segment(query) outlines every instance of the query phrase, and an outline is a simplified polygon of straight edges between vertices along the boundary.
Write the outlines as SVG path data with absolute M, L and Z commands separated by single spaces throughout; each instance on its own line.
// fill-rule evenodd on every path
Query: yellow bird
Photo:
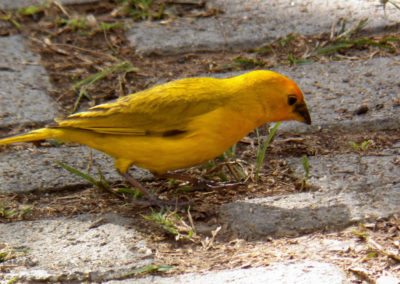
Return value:
M 148 197 L 152 197 L 141 185 L 128 174 L 128 169 L 133 165 L 145 168 L 156 174 L 163 174 L 169 171 L 193 166 L 214 158 L 222 153 L 258 126 L 269 122 L 293 120 L 311 124 L 311 119 L 301 90 L 292 80 L 276 72 L 261 70 L 249 72 L 235 77 L 221 79 L 204 77 L 181 79 L 153 87 L 121 98 L 113 102 L 97 105 L 87 111 L 70 115 L 65 120 L 57 121 L 57 125 L 32 131 L 28 133 L 0 140 L 0 145 L 49 139 L 80 143 L 108 154 L 115 159 L 115 167 L 132 185 L 139 188 Z

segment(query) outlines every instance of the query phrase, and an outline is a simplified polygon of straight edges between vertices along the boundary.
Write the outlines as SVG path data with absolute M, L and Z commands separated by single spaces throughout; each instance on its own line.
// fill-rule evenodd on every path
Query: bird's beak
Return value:
M 303 119 L 302 122 L 307 123 L 305 124 L 311 125 L 311 118 L 309 112 L 305 103 L 300 103 L 295 106 L 294 111 L 295 112 L 300 115 Z

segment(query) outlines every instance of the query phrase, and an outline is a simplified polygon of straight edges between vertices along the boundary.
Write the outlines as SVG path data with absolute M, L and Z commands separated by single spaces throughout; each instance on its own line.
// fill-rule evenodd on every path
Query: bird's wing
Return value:
M 194 78 L 190 79 L 185 79 L 157 86 L 150 89 L 121 98 L 113 102 L 103 104 L 90 108 L 89 111 L 74 114 L 57 123 L 59 127 L 68 127 L 84 129 L 106 134 L 125 135 L 150 135 L 171 136 L 186 132 L 188 123 L 194 118 L 201 115 L 212 111 L 220 107 L 224 106 L 229 98 L 228 92 L 221 92 L 218 79 L 202 78 Z

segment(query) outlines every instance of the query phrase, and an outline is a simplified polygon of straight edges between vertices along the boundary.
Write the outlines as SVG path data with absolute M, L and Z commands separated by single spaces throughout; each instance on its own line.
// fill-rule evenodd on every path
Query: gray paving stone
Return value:
M 258 283 L 273 284 L 279 283 L 284 284 L 316 284 L 325 283 L 340 284 L 347 283 L 344 272 L 332 264 L 320 262 L 306 261 L 302 262 L 278 263 L 267 267 L 263 267 L 244 269 L 238 269 L 212 272 L 208 272 L 203 274 L 186 274 L 174 277 L 167 277 L 163 278 L 158 276 L 148 277 L 141 279 L 134 279 L 135 283 L 142 284 L 154 283 L 163 284 L 177 284 L 190 283 L 195 284 L 214 283 L 225 284 L 223 283 L 236 284 Z M 112 281 L 106 283 L 109 284 L 132 283 L 132 279 L 122 281 Z
M 28 192 L 36 190 L 43 191 L 59 190 L 76 186 L 90 185 L 86 181 L 81 178 L 74 175 L 57 165 L 57 161 L 59 161 L 76 168 L 84 172 L 90 167 L 89 173 L 94 177 L 99 177 L 98 172 L 99 168 L 107 181 L 112 182 L 122 180 L 115 169 L 111 158 L 97 151 L 96 151 L 83 146 L 81 147 L 37 148 L 33 150 L 25 150 L 0 153 L 0 193 L 17 193 Z M 138 169 L 133 169 L 131 173 L 138 179 L 149 178 L 150 174 Z
M 33 54 L 27 49 L 21 36 L 11 36 L 9 37 L 0 37 L 0 124 L 0 128 L 18 124 L 31 124 L 42 123 L 50 121 L 57 115 L 56 105 L 46 92 L 50 87 L 49 79 L 45 70 L 39 63 L 39 57 Z
M 383 273 L 383 275 L 377 278 L 376 283 L 377 284 L 396 284 L 400 283 L 400 279 L 388 273 Z
M 230 229 L 239 236 L 249 239 L 261 239 L 267 236 L 296 236 L 300 234 L 310 233 L 317 230 L 342 228 L 359 221 L 374 220 L 392 215 L 400 212 L 399 204 L 400 200 L 400 165 L 398 157 L 400 153 L 400 147 L 377 155 L 364 156 L 352 155 L 343 155 L 310 157 L 311 173 L 308 183 L 318 188 L 317 192 L 309 192 L 240 201 L 223 205 L 220 210 L 222 222 L 228 224 Z M 305 176 L 302 168 L 300 159 L 293 159 L 289 162 L 294 172 L 301 178 Z
M 49 2 L 48 0 L 1 0 L 0 5 L 0 9 L 16 9 L 28 6 L 35 5 L 45 4 Z M 82 4 L 98 2 L 100 0 L 59 0 L 59 2 L 65 5 L 72 4 Z
M 399 158 L 400 152 L 400 143 L 396 143 L 392 149 L 385 149 L 375 154 L 365 155 L 350 154 L 332 155 L 309 157 L 310 167 L 310 173 L 309 182 L 319 187 L 321 192 L 326 192 L 345 191 L 349 185 L 353 188 L 360 187 L 370 187 L 382 185 L 391 185 L 400 184 L 400 162 Z M 301 159 L 289 159 L 289 166 L 294 170 L 294 174 L 302 179 L 305 175 Z
M 386 6 L 386 17 L 382 8 L 378 7 L 379 1 L 342 0 L 338 1 L 313 0 L 301 1 L 294 1 L 278 0 L 274 1 L 242 0 L 214 0 L 208 2 L 209 6 L 220 8 L 224 12 L 215 17 L 193 19 L 189 18 L 176 19 L 169 23 L 159 22 L 149 22 L 135 23 L 128 33 L 128 37 L 137 52 L 143 54 L 157 53 L 164 54 L 177 54 L 185 52 L 226 50 L 246 48 L 253 48 L 258 45 L 270 42 L 277 38 L 285 36 L 290 33 L 311 34 L 318 34 L 324 32 L 330 32 L 331 26 L 341 18 L 345 19 L 350 27 L 365 18 L 369 18 L 367 28 L 373 29 L 398 22 L 400 18 L 400 12 L 390 5 Z
M 16 277 L 21 281 L 44 281 L 48 282 L 69 281 L 91 281 L 100 282 L 105 280 L 118 278 L 130 272 L 136 268 L 145 266 L 153 262 L 153 255 L 146 242 L 145 238 L 133 228 L 134 220 L 124 218 L 114 214 L 104 215 L 83 215 L 72 218 L 61 218 L 49 220 L 28 221 L 4 224 L 0 224 L 0 243 L 6 243 L 9 247 L 26 252 L 16 258 L 0 263 L 0 270 L 2 267 L 3 278 L 10 279 Z

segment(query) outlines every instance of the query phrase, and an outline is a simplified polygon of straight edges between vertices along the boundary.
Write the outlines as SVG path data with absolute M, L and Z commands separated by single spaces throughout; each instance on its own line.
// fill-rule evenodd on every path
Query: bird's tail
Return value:
M 48 139 L 52 138 L 56 138 L 57 134 L 58 131 L 56 129 L 46 128 L 42 128 L 40 129 L 34 130 L 28 133 L 20 135 L 0 139 L 0 146 L 14 143 L 23 142 L 29 142 Z

